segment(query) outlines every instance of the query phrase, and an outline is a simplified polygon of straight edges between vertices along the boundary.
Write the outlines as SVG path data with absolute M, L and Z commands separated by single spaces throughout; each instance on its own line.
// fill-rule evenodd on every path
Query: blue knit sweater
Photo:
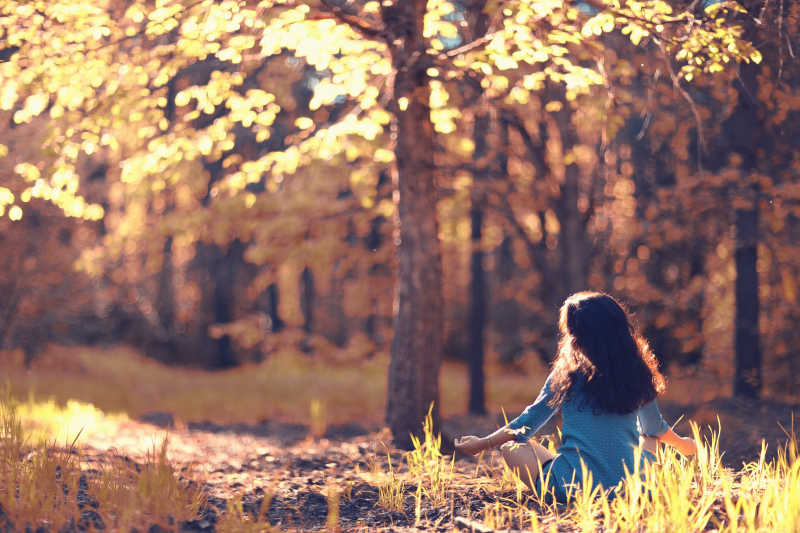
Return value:
M 534 403 L 530 405 L 516 418 L 509 423 L 510 428 L 518 430 L 516 439 L 526 443 L 560 408 L 562 413 L 562 443 L 554 460 L 547 464 L 544 473 L 550 473 L 551 482 L 563 500 L 563 489 L 573 478 L 576 483 L 581 483 L 581 458 L 591 473 L 595 484 L 600 484 L 605 488 L 614 487 L 625 475 L 625 467 L 631 473 L 634 469 L 634 448 L 638 446 L 640 435 L 660 436 L 670 428 L 662 416 L 655 399 L 630 414 L 597 413 L 584 401 L 583 380 L 576 380 L 570 393 L 560 406 L 547 405 L 553 395 L 550 386 L 552 374 L 547 379 Z M 645 452 L 641 458 L 653 459 L 652 454 Z

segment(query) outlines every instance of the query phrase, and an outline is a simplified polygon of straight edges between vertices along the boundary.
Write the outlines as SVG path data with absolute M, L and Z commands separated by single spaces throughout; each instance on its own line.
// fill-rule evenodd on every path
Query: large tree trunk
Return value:
M 471 260 L 468 323 L 469 340 L 468 344 L 469 378 L 470 383 L 468 408 L 470 413 L 485 414 L 484 336 L 487 314 L 486 275 L 484 265 L 484 252 L 482 248 L 482 234 L 485 211 L 486 195 L 484 189 L 484 182 L 488 174 L 487 162 L 488 146 L 487 139 L 489 131 L 490 118 L 487 113 L 480 113 L 475 119 L 473 138 L 475 143 L 474 159 L 479 165 L 475 172 L 470 213 L 471 225 Z
M 755 199 L 752 207 L 745 209 L 738 209 L 735 214 L 736 245 L 735 250 L 736 277 L 735 284 L 736 301 L 735 306 L 735 351 L 736 371 L 734 385 L 734 395 L 755 398 L 760 395 L 762 381 L 761 368 L 761 354 L 759 344 L 759 306 L 757 260 L 758 224 L 758 203 Z
M 384 24 L 394 37 L 390 42 L 393 63 L 396 70 L 394 85 L 396 107 L 393 128 L 396 162 L 395 185 L 395 236 L 397 264 L 394 310 L 394 334 L 389 371 L 386 419 L 397 446 L 411 448 L 410 433 L 419 434 L 430 404 L 434 403 L 434 423 L 438 426 L 438 381 L 443 343 L 443 307 L 441 255 L 436 211 L 437 197 L 434 169 L 434 133 L 429 114 L 429 94 L 426 46 L 422 31 L 426 0 L 407 0 L 382 6 Z

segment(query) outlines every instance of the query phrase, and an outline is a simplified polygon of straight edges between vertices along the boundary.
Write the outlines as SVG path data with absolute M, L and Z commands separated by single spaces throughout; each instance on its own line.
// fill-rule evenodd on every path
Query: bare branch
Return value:
M 447 58 L 451 58 L 471 51 L 489 43 L 500 31 L 496 31 L 484 35 L 457 48 L 449 50 L 442 55 Z
M 680 81 L 677 76 L 672 66 L 670 59 L 662 42 L 658 39 L 654 39 L 661 52 L 663 58 L 668 72 L 672 81 L 673 86 L 688 103 L 693 114 L 696 122 L 698 144 L 697 159 L 698 169 L 701 169 L 700 160 L 700 154 L 705 148 L 705 143 L 702 126 L 702 120 L 694 101 L 685 89 L 680 85 Z

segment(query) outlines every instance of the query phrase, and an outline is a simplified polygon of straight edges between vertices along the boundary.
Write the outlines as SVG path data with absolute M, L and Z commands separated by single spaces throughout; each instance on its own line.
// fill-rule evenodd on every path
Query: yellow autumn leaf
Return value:
M 518 64 L 516 60 L 509 56 L 503 55 L 499 55 L 501 56 L 496 56 L 494 61 L 496 66 L 497 66 L 498 70 L 509 70 L 518 68 Z
M 635 25 L 631 25 L 630 39 L 633 44 L 638 46 L 643 38 L 649 35 L 649 32 Z
M 83 213 L 83 218 L 92 221 L 96 221 L 102 219 L 104 215 L 104 211 L 103 207 L 97 204 L 93 204 L 86 207 Z
M 441 22 L 436 26 L 441 36 L 447 39 L 454 39 L 458 37 L 458 28 L 454 24 L 447 22 Z
M 513 87 L 510 92 L 508 97 L 509 103 L 516 103 L 524 105 L 528 104 L 530 101 L 530 95 L 529 91 L 524 89 L 520 87 Z
M 175 104 L 178 106 L 184 106 L 188 104 L 190 100 L 190 94 L 186 91 L 181 91 L 176 94 L 175 99 Z
M 197 141 L 197 147 L 200 153 L 204 155 L 210 154 L 213 145 L 212 140 L 209 135 L 202 135 Z
M 5 187 L 0 187 L 0 206 L 9 204 L 13 203 L 15 198 L 13 192 L 9 189 Z
M 376 214 L 381 215 L 390 220 L 393 215 L 395 210 L 395 206 L 393 201 L 389 199 L 382 199 L 375 207 Z
M 22 209 L 19 206 L 15 205 L 9 209 L 8 215 L 10 220 L 14 221 L 18 221 L 22 219 L 23 213 Z
M 25 104 L 25 108 L 30 116 L 36 116 L 40 114 L 46 107 L 49 100 L 48 96 L 44 94 L 35 94 L 27 97 Z
M 314 126 L 314 122 L 311 118 L 307 117 L 300 117 L 295 120 L 295 126 L 299 129 L 304 130 L 310 128 Z
M 40 172 L 37 167 L 30 163 L 25 162 L 17 164 L 13 170 L 27 181 L 33 181 L 37 180 L 40 176 Z
M 379 124 L 384 125 L 388 124 L 391 120 L 391 116 L 388 112 L 383 109 L 374 109 L 369 113 L 369 118 L 373 121 Z
M 430 107 L 434 109 L 444 107 L 447 103 L 449 99 L 449 94 L 440 81 L 431 81 L 431 88 L 429 102 Z
M 549 112 L 556 112 L 560 111 L 563 107 L 563 106 L 562 102 L 558 101 L 549 101 L 545 106 L 545 110 Z
M 378 148 L 373 155 L 373 159 L 378 162 L 383 163 L 389 163 L 394 161 L 394 152 L 390 150 L 382 148 Z
M 126 10 L 124 17 L 129 19 L 136 23 L 139 23 L 143 21 L 145 17 L 144 11 L 142 10 L 142 6 L 137 5 L 133 5 Z
M 453 133 L 456 129 L 456 124 L 454 119 L 460 117 L 461 113 L 457 109 L 451 108 L 446 108 L 442 109 L 431 109 L 430 118 L 436 131 L 443 134 L 448 134 Z
M 549 55 L 544 49 L 539 49 L 534 51 L 531 55 L 531 60 L 534 62 L 545 62 L 549 59 Z
M 13 108 L 16 103 L 18 97 L 17 90 L 17 83 L 13 80 L 2 79 L 2 89 L 0 89 L 0 109 L 5 110 L 9 110 Z

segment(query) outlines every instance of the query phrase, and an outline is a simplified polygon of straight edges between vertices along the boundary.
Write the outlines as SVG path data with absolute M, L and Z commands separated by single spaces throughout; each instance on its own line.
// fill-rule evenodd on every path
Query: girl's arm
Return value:
M 663 418 L 658 407 L 657 399 L 655 399 L 641 407 L 637 413 L 637 418 L 641 436 L 652 437 L 659 441 L 674 447 L 684 455 L 694 455 L 698 449 L 695 442 L 692 438 L 686 437 L 681 437 L 674 432 Z
M 467 436 L 455 439 L 455 448 L 467 454 L 475 455 L 487 449 L 497 447 L 507 442 L 515 439 L 515 431 L 507 425 L 500 428 L 494 432 L 484 437 L 471 436 Z
M 466 453 L 476 454 L 486 449 L 499 446 L 509 441 L 514 440 L 525 442 L 551 418 L 558 408 L 549 405 L 551 396 L 549 375 L 536 400 L 523 411 L 519 416 L 491 434 L 484 437 L 468 436 L 456 439 L 454 443 L 456 448 Z
M 665 433 L 657 437 L 659 441 L 674 447 L 683 455 L 691 456 L 697 453 L 697 446 L 693 438 L 687 437 L 682 437 L 675 433 L 672 429 L 668 429 Z

